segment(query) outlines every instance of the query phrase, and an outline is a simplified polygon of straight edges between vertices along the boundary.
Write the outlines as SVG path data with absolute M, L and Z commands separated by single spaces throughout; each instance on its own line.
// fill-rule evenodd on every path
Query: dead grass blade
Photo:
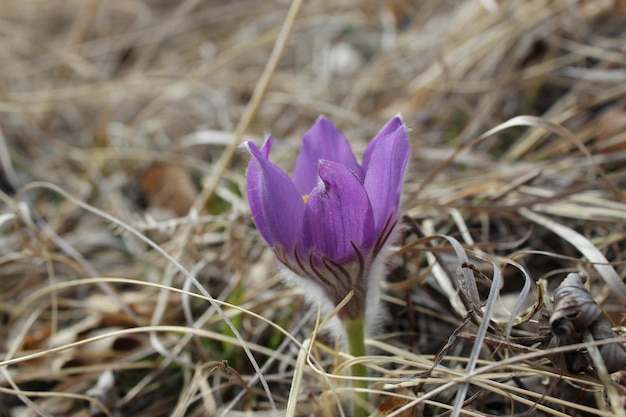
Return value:
M 521 208 L 519 211 L 521 215 L 553 232 L 578 249 L 579 252 L 584 255 L 587 260 L 592 263 L 594 267 L 605 282 L 618 297 L 619 302 L 626 308 L 626 286 L 622 281 L 617 273 L 606 258 L 589 240 L 579 233 L 564 225 L 545 217 L 525 208 Z
M 46 188 L 56 192 L 85 210 L 92 212 L 102 218 L 122 228 L 150 246 L 177 268 L 177 270 L 193 283 L 198 291 L 213 305 L 216 311 L 233 332 L 255 370 L 264 389 L 268 399 L 273 409 L 277 410 L 268 384 L 262 375 L 258 364 L 246 342 L 219 305 L 215 304 L 215 299 L 206 290 L 180 263 L 166 252 L 157 244 L 131 226 L 112 216 L 107 213 L 76 199 L 64 190 L 54 184 L 41 182 L 42 183 L 30 183 L 26 188 L 21 191 L 25 192 L 29 189 Z

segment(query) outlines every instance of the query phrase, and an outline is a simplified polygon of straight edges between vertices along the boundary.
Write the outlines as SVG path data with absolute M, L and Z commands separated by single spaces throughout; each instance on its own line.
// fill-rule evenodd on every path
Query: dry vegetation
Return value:
M 626 3 L 616 0 L 445 1 L 257 0 L 164 1 L 160 0 L 3 0 L 0 11 L 0 416 L 228 416 L 343 415 L 351 391 L 344 372 L 351 359 L 320 327 L 321 318 L 275 276 L 273 258 L 252 223 L 244 191 L 245 158 L 235 149 L 244 138 L 260 141 L 267 130 L 278 138 L 274 160 L 287 169 L 292 166 L 302 133 L 323 113 L 345 131 L 358 154 L 387 119 L 400 111 L 409 127 L 412 151 L 403 200 L 404 230 L 390 260 L 383 295 L 389 316 L 368 342 L 372 355 L 362 359 L 371 370 L 372 406 L 383 416 L 471 416 L 625 416 L 626 374 L 623 352 L 626 300 Z M 549 323 L 552 293 L 569 272 L 587 273 L 586 287 L 609 321 L 609 334 L 591 341 L 591 324 L 577 325 L 579 338 L 557 340 Z

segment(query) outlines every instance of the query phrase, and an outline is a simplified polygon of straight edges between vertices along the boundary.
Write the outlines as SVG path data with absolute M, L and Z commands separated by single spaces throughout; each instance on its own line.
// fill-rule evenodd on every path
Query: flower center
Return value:
M 308 202 L 309 196 L 307 193 L 306 195 L 302 196 L 302 198 L 305 204 Z

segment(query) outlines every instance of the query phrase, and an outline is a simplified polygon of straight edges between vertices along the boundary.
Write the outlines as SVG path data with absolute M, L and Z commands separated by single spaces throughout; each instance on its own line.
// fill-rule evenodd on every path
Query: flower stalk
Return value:
M 355 396 L 359 398 L 353 402 L 353 417 L 365 417 L 369 415 L 367 409 L 360 403 L 369 404 L 369 399 L 368 392 L 365 390 L 369 387 L 366 379 L 367 375 L 367 367 L 361 362 L 355 363 L 351 367 L 351 373 L 354 378 L 352 381 L 352 385 L 356 390 Z M 344 323 L 349 352 L 355 359 L 366 355 L 365 345 L 364 319 L 358 319 L 356 320 L 349 320 Z

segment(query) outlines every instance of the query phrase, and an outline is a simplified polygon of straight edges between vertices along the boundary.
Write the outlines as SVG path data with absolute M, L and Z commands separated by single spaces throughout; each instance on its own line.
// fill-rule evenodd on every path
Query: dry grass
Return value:
M 0 2 L 0 362 L 0 416 L 227 416 L 342 415 L 351 388 L 344 375 L 351 361 L 320 328 L 322 320 L 274 275 L 274 261 L 254 228 L 244 196 L 244 161 L 234 149 L 244 138 L 259 140 L 269 129 L 278 140 L 275 161 L 290 168 L 302 134 L 320 113 L 328 116 L 344 130 L 358 153 L 388 118 L 400 111 L 411 130 L 412 153 L 404 194 L 404 233 L 391 259 L 383 297 L 391 317 L 368 343 L 373 355 L 362 359 L 371 370 L 374 405 L 382 415 L 405 416 L 604 416 L 625 415 L 626 371 L 608 374 L 597 360 L 603 341 L 555 347 L 540 320 L 539 308 L 568 272 L 586 271 L 588 287 L 624 343 L 626 274 L 626 4 L 620 0 L 449 1 L 259 1 L 7 0 Z M 583 346 L 594 360 L 582 373 L 554 365 Z

